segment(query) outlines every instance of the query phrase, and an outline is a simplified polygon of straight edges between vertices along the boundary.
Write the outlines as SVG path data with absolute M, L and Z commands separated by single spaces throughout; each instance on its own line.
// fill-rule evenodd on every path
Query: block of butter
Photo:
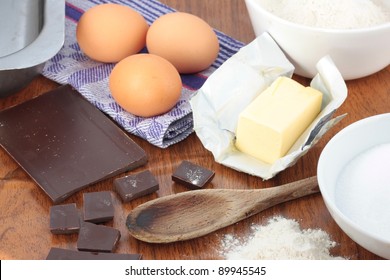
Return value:
M 236 134 L 236 147 L 242 152 L 252 156 L 264 162 L 271 164 L 285 155 L 299 137 L 318 115 L 321 109 L 322 97 L 322 93 L 311 87 L 305 87 L 292 79 L 285 77 L 279 77 L 264 91 L 242 111 L 239 117 Z

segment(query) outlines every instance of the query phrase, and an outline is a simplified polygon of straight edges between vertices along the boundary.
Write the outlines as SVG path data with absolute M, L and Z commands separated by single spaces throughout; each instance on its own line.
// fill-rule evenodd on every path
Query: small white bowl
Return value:
M 250 18 L 255 34 L 258 36 L 264 32 L 268 32 L 278 44 L 296 68 L 295 73 L 305 77 L 312 78 L 317 72 L 315 65 L 322 57 L 328 55 L 332 58 L 345 80 L 349 80 L 364 77 L 370 75 L 383 69 L 390 64 L 390 22 L 370 28 L 354 29 L 330 29 L 316 28 L 298 24 L 285 20 L 273 14 L 262 7 L 263 0 L 245 0 Z M 381 1 L 390 9 L 390 1 Z
M 343 129 L 327 143 L 320 156 L 317 169 L 319 187 L 327 208 L 335 221 L 348 236 L 363 247 L 383 258 L 390 259 L 390 157 L 390 113 L 367 118 L 356 122 Z

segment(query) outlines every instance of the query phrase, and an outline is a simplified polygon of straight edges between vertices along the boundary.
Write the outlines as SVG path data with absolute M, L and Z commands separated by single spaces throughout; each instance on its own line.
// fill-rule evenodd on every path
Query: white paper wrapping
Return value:
M 295 143 L 286 156 L 278 160 L 272 165 L 263 162 L 239 151 L 235 147 L 235 133 L 239 114 L 252 100 L 273 82 L 279 76 L 292 77 L 294 68 L 268 33 L 264 33 L 227 60 L 222 66 L 213 73 L 190 101 L 193 113 L 195 131 L 205 148 L 212 152 L 216 162 L 243 172 L 266 179 L 270 179 L 283 170 L 291 166 L 302 156 L 333 126 L 345 115 L 332 119 L 332 115 L 342 104 L 347 96 L 347 87 L 340 73 L 329 56 L 322 58 L 317 65 L 318 74 L 313 78 L 310 85 L 323 93 L 322 111 L 308 128 Z

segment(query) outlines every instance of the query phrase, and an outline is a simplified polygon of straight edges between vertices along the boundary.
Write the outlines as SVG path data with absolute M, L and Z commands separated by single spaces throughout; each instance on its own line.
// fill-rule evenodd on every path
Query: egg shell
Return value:
M 77 25 L 76 34 L 78 43 L 82 51 L 89 57 L 94 60 L 102 62 L 116 62 L 130 55 L 137 53 L 146 46 L 146 35 L 149 27 L 143 16 L 136 11 L 129 7 L 118 4 L 108 4 L 101 4 L 93 7 L 86 11 L 81 17 Z
M 176 69 L 170 62 L 163 58 L 152 54 L 137 54 L 127 57 L 116 64 L 111 73 L 109 79 L 109 85 L 111 93 L 116 102 L 125 110 L 135 115 L 143 117 L 150 117 L 159 115 L 165 113 L 174 107 L 180 98 L 182 87 L 181 77 Z
M 152 23 L 148 31 L 146 41 L 147 48 L 150 53 L 158 55 L 170 61 L 177 69 L 181 73 L 186 74 L 199 72 L 209 67 L 214 62 L 218 55 L 219 51 L 219 42 L 215 32 L 204 20 L 192 14 L 180 12 L 174 12 L 163 15 Z

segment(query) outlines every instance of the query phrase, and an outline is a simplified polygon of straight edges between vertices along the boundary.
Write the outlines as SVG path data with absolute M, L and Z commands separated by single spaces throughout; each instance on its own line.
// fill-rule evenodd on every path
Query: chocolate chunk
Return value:
M 153 174 L 148 170 L 134 174 L 115 179 L 114 182 L 115 189 L 120 196 L 124 202 L 128 202 L 141 196 L 157 191 L 159 188 L 158 182 Z
M 81 96 L 81 95 L 67 84 L 19 105 L 0 111 L 0 144 L 38 184 L 54 203 L 59 203 L 74 193 L 93 183 L 135 168 L 147 163 L 145 151 L 141 148 L 122 130 L 103 113 Z
M 192 189 L 196 189 L 204 187 L 208 183 L 212 180 L 215 174 L 214 172 L 210 170 L 196 164 L 192 163 L 188 161 L 183 161 L 177 168 L 174 172 L 172 176 L 172 180 L 176 182 L 180 183 Z
M 80 251 L 58 248 L 51 248 L 45 260 L 138 260 L 142 259 L 142 254 L 128 254 L 106 253 L 90 252 L 84 251 Z
M 50 208 L 50 231 L 54 234 L 70 234 L 78 232 L 80 228 L 80 219 L 78 211 L 75 203 L 70 203 L 72 204 L 55 205 Z
M 98 192 L 83 193 L 84 206 L 83 207 L 84 221 L 95 223 L 100 223 L 108 221 L 113 219 L 115 210 L 114 209 L 111 193 L 110 191 L 102 191 Z
M 78 250 L 82 251 L 103 252 L 113 252 L 121 236 L 120 231 L 111 227 L 100 225 L 92 224 L 94 223 L 85 222 L 81 227 L 79 233 L 77 242 L 77 246 Z

